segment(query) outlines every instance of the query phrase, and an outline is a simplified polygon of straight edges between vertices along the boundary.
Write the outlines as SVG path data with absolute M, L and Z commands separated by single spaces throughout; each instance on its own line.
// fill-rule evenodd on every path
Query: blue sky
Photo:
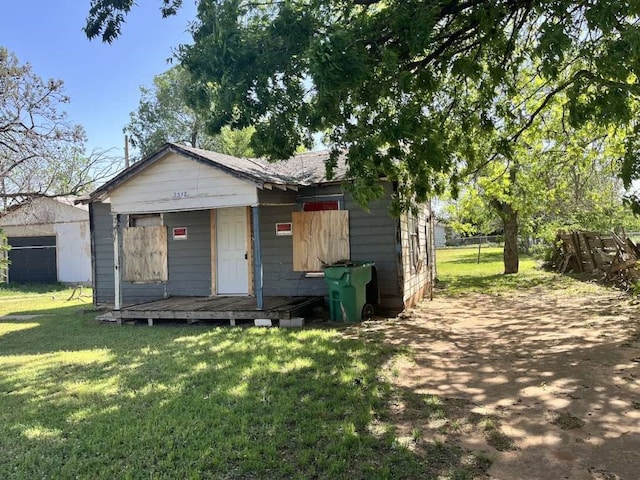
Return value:
M 114 148 L 113 154 L 122 155 L 124 143 L 122 129 L 128 121 L 130 112 L 136 109 L 140 98 L 140 85 L 151 85 L 153 77 L 171 67 L 167 61 L 172 55 L 172 49 L 183 43 L 189 43 L 191 38 L 187 31 L 189 22 L 196 18 L 195 0 L 186 0 L 178 16 L 162 20 L 159 0 L 138 0 L 138 6 L 133 9 L 122 29 L 121 37 L 109 45 L 98 40 L 88 41 L 82 30 L 90 5 L 90 0 L 22 0 L 3 2 L 0 18 L 0 44 L 17 55 L 20 63 L 30 63 L 35 73 L 45 79 L 54 78 L 64 81 L 66 93 L 72 101 L 64 107 L 70 122 L 84 126 L 88 136 L 87 150 Z

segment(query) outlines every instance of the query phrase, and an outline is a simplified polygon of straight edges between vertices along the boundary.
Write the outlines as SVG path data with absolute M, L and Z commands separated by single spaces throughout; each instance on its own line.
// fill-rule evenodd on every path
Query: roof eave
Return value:
M 301 187 L 301 185 L 295 184 L 286 183 L 268 182 L 264 182 L 261 188 L 269 190 L 278 189 L 278 190 L 287 191 L 289 190 L 296 191 Z
M 193 159 L 209 166 L 213 166 L 235 177 L 255 184 L 258 188 L 262 188 L 265 182 L 264 179 L 246 172 L 239 171 L 224 164 L 214 160 L 207 158 L 196 153 L 182 148 L 178 145 L 174 144 L 169 144 L 174 147 L 176 153 L 180 153 Z
M 134 163 L 107 182 L 88 195 L 87 203 L 92 203 L 98 201 L 104 200 L 112 190 L 116 188 L 129 179 L 154 163 L 168 152 L 175 151 L 173 148 L 173 144 L 167 143 L 158 150 L 139 161 Z

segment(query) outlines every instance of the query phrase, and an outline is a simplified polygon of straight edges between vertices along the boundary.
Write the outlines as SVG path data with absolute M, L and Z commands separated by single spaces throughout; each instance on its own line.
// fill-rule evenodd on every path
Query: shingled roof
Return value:
M 91 193 L 88 200 L 92 201 L 106 195 L 112 190 L 134 175 L 150 166 L 170 152 L 180 154 L 212 167 L 217 168 L 237 177 L 254 183 L 260 188 L 276 186 L 283 188 L 310 186 L 331 182 L 339 182 L 345 178 L 347 169 L 344 161 L 340 161 L 338 166 L 334 170 L 334 176 L 330 181 L 326 177 L 325 163 L 329 157 L 329 151 L 304 152 L 287 160 L 272 162 L 257 158 L 240 158 L 211 151 L 172 143 L 167 143 L 154 153 L 137 162 Z
M 272 162 L 257 158 L 239 158 L 210 151 L 176 144 L 172 144 L 174 147 L 212 161 L 263 182 L 284 185 L 289 184 L 299 186 L 308 186 L 327 182 L 325 163 L 329 157 L 329 150 L 300 153 L 287 160 Z M 346 167 L 342 161 L 339 166 L 335 169 L 333 181 L 340 181 L 344 179 L 346 172 Z

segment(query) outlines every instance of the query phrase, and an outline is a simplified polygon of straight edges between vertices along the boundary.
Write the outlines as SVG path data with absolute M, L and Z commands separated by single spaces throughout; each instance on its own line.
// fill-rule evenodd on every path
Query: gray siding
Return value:
M 291 213 L 298 210 L 297 206 L 260 206 L 260 241 L 262 254 L 263 276 L 263 296 L 276 296 L 280 295 L 287 296 L 326 295 L 326 287 L 323 278 L 305 278 L 303 272 L 293 272 L 293 248 L 292 237 L 283 236 L 279 237 L 275 235 L 275 224 L 281 222 L 291 222 Z
M 334 185 L 327 185 L 305 188 L 299 190 L 298 197 L 302 201 L 312 201 L 316 200 L 320 201 L 324 199 L 320 197 L 333 196 L 344 196 L 344 193 L 340 185 L 336 184 Z
M 210 224 L 209 210 L 164 214 L 164 222 L 168 229 L 168 259 L 169 279 L 168 283 L 150 283 L 140 284 L 122 281 L 121 286 L 123 305 L 133 304 L 160 299 L 170 295 L 206 296 L 211 294 Z M 92 223 L 94 270 L 95 283 L 94 288 L 94 299 L 97 304 L 114 304 L 114 287 L 113 246 L 112 218 L 109 204 L 93 203 L 91 207 Z M 172 227 L 188 227 L 188 240 L 172 240 Z M 124 226 L 127 217 L 123 214 L 120 227 Z
M 295 204 L 297 196 L 295 191 L 284 191 L 277 189 L 270 190 L 264 189 L 258 189 L 258 201 L 260 205 L 288 204 Z
M 279 237 L 275 235 L 275 224 L 282 222 L 291 222 L 291 213 L 300 210 L 299 203 L 294 205 L 276 206 L 260 206 L 260 237 L 262 254 L 263 274 L 263 296 L 327 296 L 327 287 L 323 278 L 306 278 L 304 272 L 293 272 L 293 248 L 292 237 Z M 298 196 L 306 199 L 325 195 L 342 194 L 340 187 L 336 184 L 335 186 L 301 189 Z
M 100 304 L 111 304 L 115 303 L 114 268 L 114 256 L 112 218 L 110 204 L 92 203 L 94 259 L 95 273 L 95 303 Z M 126 305 L 164 298 L 166 285 L 162 283 L 154 284 L 135 284 L 125 281 L 121 282 L 122 304 Z M 128 217 L 121 215 L 121 229 Z
M 206 296 L 211 295 L 211 269 L 210 210 L 195 211 L 164 214 L 164 222 L 168 229 L 168 264 L 169 280 L 167 286 L 167 294 L 179 296 Z M 173 227 L 187 227 L 188 235 L 186 240 L 173 240 L 172 231 Z
M 402 309 L 402 288 L 399 273 L 400 249 L 398 235 L 398 219 L 391 216 L 389 210 L 392 186 L 389 182 L 384 184 L 386 194 L 383 200 L 370 203 L 368 211 L 363 210 L 354 202 L 350 196 L 345 196 L 345 208 L 350 211 L 350 237 L 351 259 L 356 260 L 370 260 L 375 262 L 377 272 L 382 305 L 391 308 Z
M 122 303 L 124 306 L 134 304 L 142 303 L 151 301 L 161 299 L 166 297 L 166 283 L 139 283 L 123 282 L 121 283 L 122 299 Z
M 110 212 L 110 205 L 97 202 L 90 204 L 91 235 L 92 237 L 92 252 L 94 284 L 94 302 L 97 304 L 114 304 L 114 271 L 113 252 L 112 219 Z
M 392 308 L 402 308 L 402 293 L 400 280 L 398 276 L 399 249 L 398 238 L 398 220 L 390 216 L 388 209 L 392 185 L 384 184 L 388 195 L 383 200 L 372 203 L 367 212 L 357 206 L 348 195 L 344 195 L 344 208 L 349 210 L 351 260 L 370 260 L 376 262 L 382 305 Z M 299 210 L 298 206 L 260 206 L 260 225 L 263 271 L 263 287 L 265 296 L 276 295 L 327 295 L 327 288 L 323 278 L 305 278 L 303 273 L 293 271 L 293 253 L 292 237 L 276 237 L 275 232 L 275 224 L 279 222 L 291 222 L 291 212 Z M 342 193 L 339 185 L 305 189 L 299 191 L 299 196 L 308 199 L 316 198 L 320 201 L 322 196 Z
M 428 254 L 432 241 L 432 232 L 429 220 L 431 215 L 428 204 L 422 204 L 418 213 L 414 216 L 407 213 L 403 213 L 400 220 L 401 240 L 401 246 L 403 294 L 403 304 L 409 308 L 419 301 L 429 292 L 431 285 L 433 256 Z M 412 247 L 412 222 L 417 231 L 417 243 L 415 251 Z M 416 257 L 419 262 L 414 264 Z M 416 256 L 412 259 L 412 252 Z M 409 220 L 413 216 L 413 222 Z

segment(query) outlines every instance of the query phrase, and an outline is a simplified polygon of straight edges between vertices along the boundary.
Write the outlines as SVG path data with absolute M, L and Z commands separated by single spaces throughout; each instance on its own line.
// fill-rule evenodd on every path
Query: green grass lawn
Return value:
M 72 291 L 56 288 L 41 292 L 0 292 L 0 315 L 40 314 L 32 319 L 0 318 L 0 479 L 174 479 L 197 478 L 226 479 L 326 479 L 413 478 L 471 479 L 488 468 L 487 460 L 469 454 L 456 446 L 438 442 L 421 451 L 398 439 L 389 414 L 390 387 L 384 377 L 383 364 L 398 352 L 374 339 L 358 335 L 358 327 L 339 329 L 308 328 L 299 330 L 192 326 L 119 326 L 95 322 L 89 298 L 67 301 Z
M 504 275 L 503 252 L 502 247 L 482 247 L 478 256 L 478 246 L 473 247 L 442 249 L 437 251 L 437 275 L 442 291 L 449 295 L 462 294 L 471 291 L 482 293 L 491 293 L 498 294 L 525 288 L 543 286 L 568 292 L 583 291 L 594 291 L 602 287 L 590 283 L 580 282 L 566 275 L 562 275 L 542 269 L 537 261 L 525 254 L 520 254 L 519 274 Z

